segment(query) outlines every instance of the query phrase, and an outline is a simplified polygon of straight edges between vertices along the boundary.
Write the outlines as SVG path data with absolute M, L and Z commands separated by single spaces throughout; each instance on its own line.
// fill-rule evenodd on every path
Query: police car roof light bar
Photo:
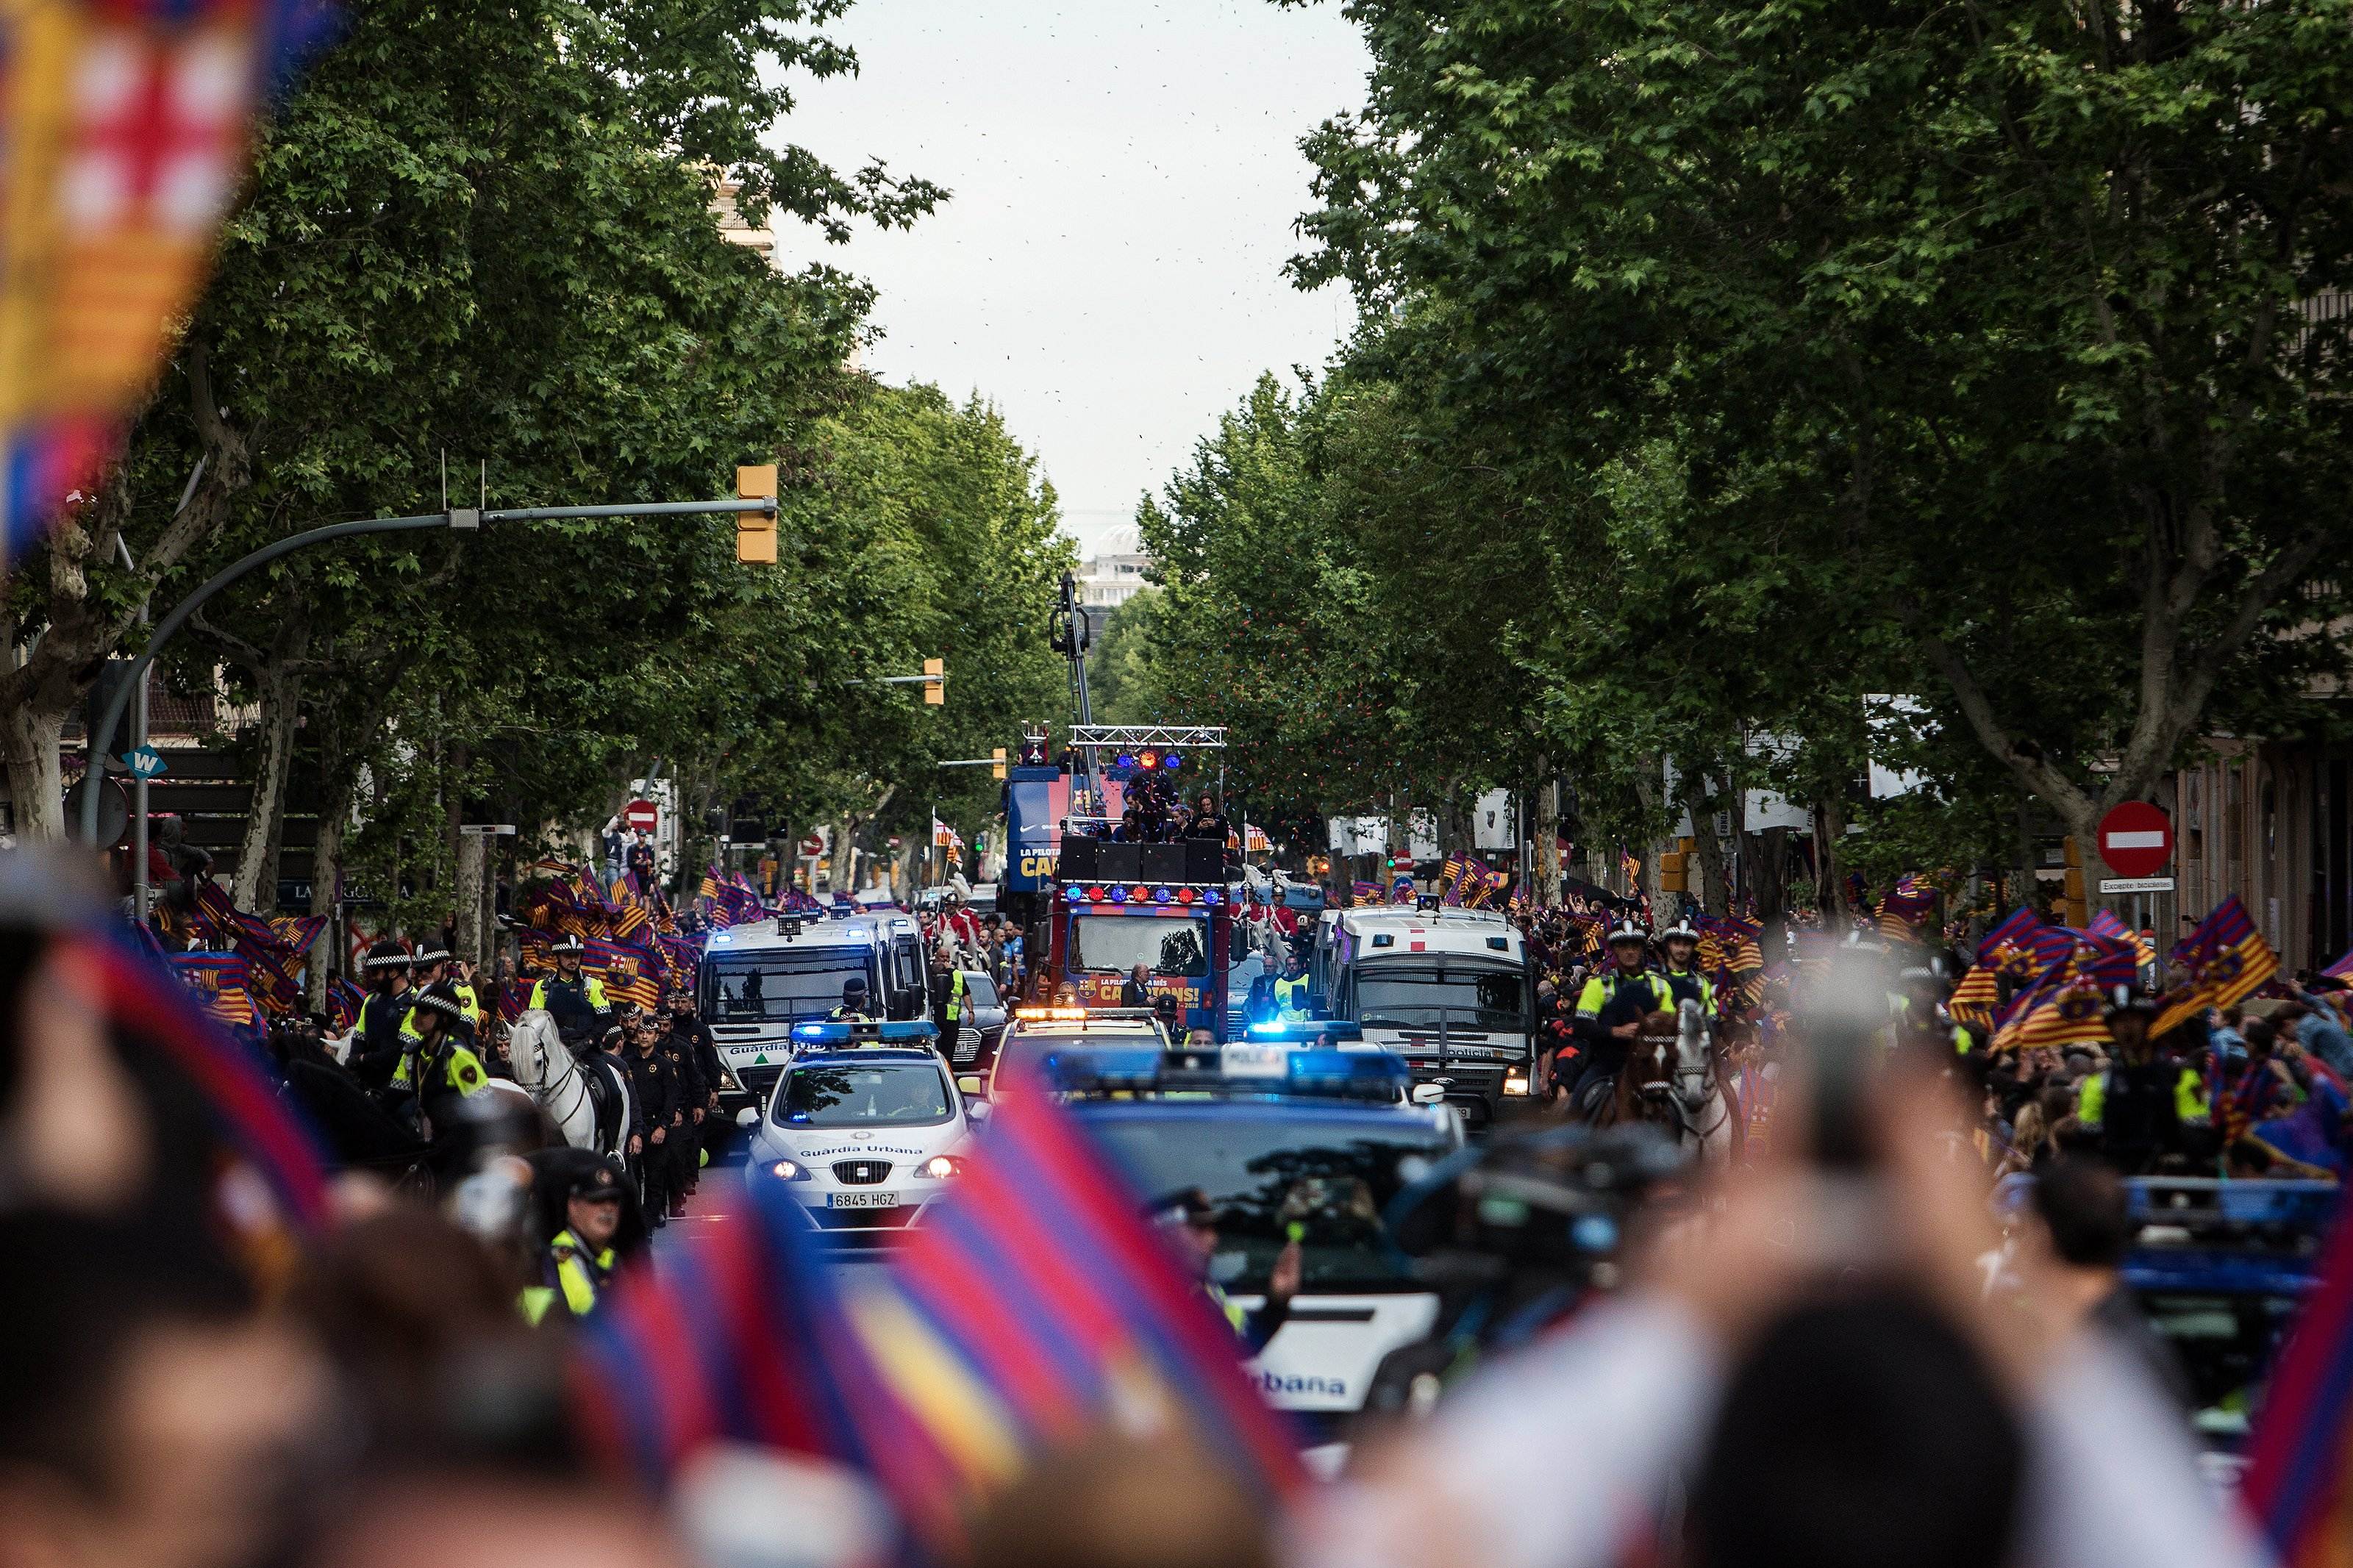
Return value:
M 796 1040 L 861 1045 L 936 1041 L 938 1030 L 930 1020 L 880 1021 L 872 1020 L 827 1020 L 806 1021 L 795 1026 L 791 1033 Z

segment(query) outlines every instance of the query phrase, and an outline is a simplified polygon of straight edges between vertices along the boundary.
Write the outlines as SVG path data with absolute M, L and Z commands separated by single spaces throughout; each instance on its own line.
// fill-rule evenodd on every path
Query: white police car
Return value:
M 820 1230 L 873 1237 L 916 1223 L 924 1206 L 949 1189 L 963 1169 L 973 1131 L 965 1101 L 933 1044 L 936 1032 L 928 1023 L 803 1023 L 794 1028 L 795 1053 L 773 1089 L 750 1141 L 746 1181 L 777 1183 Z

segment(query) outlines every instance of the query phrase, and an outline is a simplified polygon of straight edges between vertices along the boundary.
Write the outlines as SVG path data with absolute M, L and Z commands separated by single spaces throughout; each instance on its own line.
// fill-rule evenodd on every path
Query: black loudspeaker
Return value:
M 1140 852 L 1137 880 L 1147 883 L 1178 883 L 1186 880 L 1187 855 L 1187 844 L 1180 843 L 1145 844 L 1134 847 Z
M 1100 840 L 1094 837 L 1066 832 L 1061 841 L 1056 876 L 1063 881 L 1092 881 L 1098 879 Z
M 1212 839 L 1193 839 L 1185 842 L 1186 866 L 1185 881 L 1197 884 L 1220 884 L 1224 881 L 1225 847 L 1221 842 Z

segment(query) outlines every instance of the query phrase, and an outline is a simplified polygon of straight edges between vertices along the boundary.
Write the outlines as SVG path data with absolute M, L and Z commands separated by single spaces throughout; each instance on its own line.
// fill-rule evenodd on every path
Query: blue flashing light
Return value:
M 1136 765 L 1136 759 L 1134 755 L 1127 753 L 1122 753 L 1118 758 L 1115 765 L 1122 770 L 1133 770 Z
M 710 945 L 724 945 L 730 943 L 733 939 L 731 934 L 724 931 L 713 931 L 709 938 Z
M 1160 765 L 1166 771 L 1176 771 L 1181 765 L 1181 757 L 1179 753 L 1173 752 L 1163 753 Z
M 1362 1040 L 1362 1029 L 1356 1021 L 1337 1019 L 1312 1019 L 1303 1021 L 1264 1021 L 1249 1024 L 1247 1032 L 1252 1040 L 1266 1043 L 1294 1043 L 1303 1047 L 1312 1047 L 1320 1038 L 1327 1038 L 1335 1045 Z
M 1206 905 L 1216 906 L 1223 902 L 1223 895 L 1218 889 L 1204 889 L 1201 898 L 1201 902 Z
M 1064 898 L 1066 902 L 1075 904 L 1083 901 L 1082 889 L 1074 884 L 1064 888 Z
M 1109 892 L 1110 901 L 1113 903 L 1125 903 L 1128 899 L 1128 889 L 1123 886 L 1113 886 Z
M 795 1039 L 843 1044 L 928 1044 L 937 1039 L 937 1026 L 926 1019 L 894 1021 L 822 1020 L 801 1022 L 791 1030 Z
M 1156 904 L 1166 905 L 1172 901 L 1172 891 L 1168 887 L 1155 887 L 1152 891 L 1152 900 Z
M 1411 1067 L 1404 1058 L 1386 1051 L 1346 1053 L 1337 1051 L 1306 1049 L 1293 1053 L 1289 1063 L 1291 1086 L 1296 1090 L 1370 1093 L 1389 1097 L 1403 1096 L 1413 1084 Z

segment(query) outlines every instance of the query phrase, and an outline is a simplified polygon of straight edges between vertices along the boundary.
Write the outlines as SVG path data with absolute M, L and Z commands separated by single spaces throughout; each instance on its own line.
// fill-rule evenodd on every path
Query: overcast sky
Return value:
M 844 247 L 801 230 L 782 236 L 786 265 L 819 256 L 873 282 L 882 340 L 869 352 L 868 367 L 891 382 L 933 381 L 959 400 L 974 389 L 997 403 L 1058 489 L 1068 531 L 1091 549 L 1130 521 L 1139 493 L 1155 491 L 1261 370 L 1324 363 L 1354 314 L 1344 289 L 1301 294 L 1282 275 L 1282 263 L 1301 247 L 1292 225 L 1309 202 L 1309 171 L 1296 142 L 1327 115 L 1362 101 L 1366 56 L 1335 5 L 1292 11 L 1254 0 L 862 0 L 832 31 L 860 56 L 861 77 L 808 87 L 785 132 L 846 172 L 876 156 L 954 192 L 941 212 L 902 233 L 862 232 Z

